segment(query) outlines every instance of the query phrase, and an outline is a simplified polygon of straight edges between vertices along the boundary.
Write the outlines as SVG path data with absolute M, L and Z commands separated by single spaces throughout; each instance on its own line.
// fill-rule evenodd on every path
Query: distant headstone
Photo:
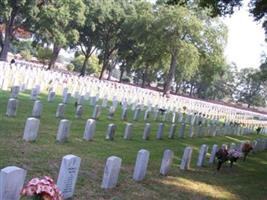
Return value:
M 127 121 L 127 108 L 123 108 L 121 115 L 121 120 L 125 121 L 126 119 Z
M 20 193 L 23 187 L 25 178 L 26 176 L 26 172 L 25 170 L 15 166 L 8 166 L 10 167 L 3 168 L 0 173 L 0 200 L 19 200 L 20 198 Z
M 75 116 L 77 118 L 81 118 L 83 113 L 83 106 L 82 105 L 78 105 L 76 109 Z
M 115 111 L 115 109 L 112 105 L 109 110 L 108 119 L 112 119 L 114 117 Z
M 107 107 L 108 103 L 107 97 L 104 97 L 102 101 L 102 107 L 105 108 Z
M 58 129 L 57 136 L 56 140 L 59 142 L 63 142 L 69 137 L 70 125 L 70 121 L 66 119 L 62 119 L 60 122 Z
M 158 116 L 159 112 L 158 110 L 155 110 L 153 116 L 153 120 L 156 121 L 158 120 Z
M 184 138 L 185 132 L 185 130 L 186 124 L 182 122 L 181 125 L 181 126 L 179 130 L 179 138 Z
M 62 94 L 63 97 L 67 95 L 68 91 L 68 88 L 64 88 Z
M 32 117 L 40 118 L 41 117 L 42 109 L 43 111 L 43 106 L 41 101 L 38 100 L 34 102 L 34 104 L 32 112 Z
M 83 105 L 84 100 L 84 96 L 82 94 L 80 97 L 79 95 L 78 102 L 77 100 L 78 105 Z
M 47 100 L 49 102 L 53 102 L 55 98 L 56 94 L 54 91 L 50 91 L 48 95 Z
M 214 144 L 212 148 L 211 154 L 209 160 L 209 164 L 213 164 L 215 161 L 216 152 L 218 151 L 218 145 L 216 144 Z
M 193 138 L 192 137 L 194 136 L 194 125 L 192 124 L 190 124 L 189 131 L 189 137 Z
M 149 138 L 150 133 L 151 131 L 151 127 L 150 123 L 146 123 L 144 130 L 143 137 L 144 140 L 148 140 Z
M 114 138 L 115 133 L 116 129 L 116 125 L 114 124 L 109 124 L 106 134 L 106 139 L 109 140 L 113 140 Z
M 200 149 L 198 158 L 197 165 L 198 167 L 202 167 L 204 163 L 207 151 L 208 151 L 208 146 L 205 144 L 203 144 Z
M 84 129 L 84 134 L 83 138 L 86 140 L 92 140 L 93 138 L 93 136 L 95 132 L 96 127 L 96 123 L 94 119 L 88 119 L 86 123 L 85 130 Z
M 90 104 L 91 106 L 95 106 L 97 102 L 97 97 L 96 96 L 92 96 L 90 99 Z
M 172 162 L 173 158 L 173 154 L 174 155 L 172 151 L 168 149 L 166 151 L 165 149 L 163 156 L 161 164 L 160 173 L 161 174 L 165 176 L 167 175 L 171 167 Z
M 94 108 L 94 110 L 92 116 L 93 119 L 99 119 L 101 112 L 101 106 L 100 105 L 96 105 Z
M 57 185 L 60 190 L 61 191 L 64 198 L 65 199 L 69 198 L 73 196 L 77 179 L 81 161 L 81 158 L 77 156 L 73 155 L 65 155 L 62 160 L 60 169 L 57 181 Z
M 11 93 L 10 98 L 17 98 L 19 94 L 20 90 L 20 87 L 18 86 L 13 86 L 11 89 Z
M 32 141 L 36 140 L 36 139 L 38 135 L 39 128 L 40 122 L 40 120 L 35 118 L 28 118 L 25 125 L 23 137 L 23 140 L 28 141 Z
M 158 127 L 156 138 L 158 139 L 162 139 L 163 138 L 163 134 L 164 124 L 162 123 L 160 123 Z
M 59 103 L 57 108 L 56 115 L 57 118 L 63 118 L 64 116 L 64 109 L 65 105 L 63 103 Z
M 176 123 L 176 113 L 174 111 L 172 114 L 171 123 Z
M 124 139 L 131 139 L 132 131 L 132 123 L 127 123 L 125 128 L 124 135 Z
M 184 150 L 184 151 L 180 167 L 181 170 L 188 170 L 190 167 L 191 160 L 192 154 L 192 147 L 186 147 Z
M 134 112 L 133 120 L 136 121 L 138 120 L 141 109 L 140 108 L 136 108 Z
M 63 95 L 63 102 L 64 104 L 68 104 L 70 100 L 71 96 L 71 93 L 67 93 L 64 97 Z
M 169 134 L 168 137 L 169 139 L 173 139 L 175 135 L 176 129 L 176 124 L 172 124 L 169 130 Z
M 13 98 L 10 98 L 8 101 L 6 115 L 9 117 L 15 117 L 16 115 L 18 104 L 18 100 Z
M 147 109 L 144 114 L 144 121 L 145 121 L 149 119 L 150 110 L 148 109 Z
M 110 189 L 116 187 L 119 175 L 121 164 L 122 161 L 121 158 L 114 156 L 112 156 L 107 159 L 106 164 L 104 171 L 101 187 L 102 188 L 106 189 Z
M 38 88 L 33 88 L 31 92 L 31 100 L 35 100 L 33 101 L 37 100 L 38 95 L 39 93 L 38 92 Z
M 140 150 L 138 151 L 140 152 L 138 152 L 136 161 L 133 175 L 133 179 L 136 181 L 142 181 L 144 178 L 146 174 L 149 158 L 150 153 L 149 152 L 149 151 L 142 149 Z

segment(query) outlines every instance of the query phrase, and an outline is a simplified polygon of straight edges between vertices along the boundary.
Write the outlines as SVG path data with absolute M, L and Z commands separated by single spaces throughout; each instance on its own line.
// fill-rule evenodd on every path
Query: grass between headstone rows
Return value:
M 96 124 L 96 132 L 94 136 L 94 140 L 89 142 L 82 139 L 86 120 L 91 117 L 93 110 L 88 101 L 84 102 L 84 113 L 82 119 L 75 119 L 74 99 L 66 106 L 65 117 L 71 121 L 70 137 L 67 142 L 60 144 L 56 143 L 56 136 L 59 120 L 55 116 L 57 105 L 63 100 L 59 95 L 53 103 L 47 102 L 47 95 L 42 94 L 39 98 L 43 104 L 43 109 L 38 137 L 36 141 L 28 143 L 22 140 L 22 135 L 27 117 L 31 116 L 33 102 L 30 98 L 29 92 L 19 94 L 19 104 L 16 118 L 10 118 L 5 116 L 7 102 L 10 94 L 2 91 L 0 95 L 0 168 L 13 165 L 27 169 L 27 181 L 34 177 L 49 175 L 56 181 L 62 157 L 68 154 L 74 154 L 82 158 L 74 199 L 80 200 L 95 199 L 216 199 L 266 199 L 267 193 L 267 151 L 254 154 L 250 154 L 246 162 L 240 161 L 232 168 L 226 167 L 222 168 L 220 172 L 216 172 L 215 167 L 207 164 L 207 159 L 204 167 L 200 168 L 196 167 L 198 152 L 201 144 L 208 144 L 210 151 L 213 144 L 236 143 L 242 140 L 249 140 L 267 137 L 262 135 L 236 136 L 225 136 L 178 139 L 179 126 L 177 127 L 175 139 L 168 139 L 167 136 L 170 123 L 165 122 L 164 140 L 156 140 L 156 133 L 159 122 L 150 121 L 152 128 L 149 141 L 143 141 L 142 136 L 144 127 L 143 112 L 137 122 L 132 122 L 132 111 L 128 111 L 128 121 L 133 123 L 133 132 L 131 140 L 123 140 L 125 122 L 120 120 L 121 111 L 118 107 L 113 120 L 107 120 L 108 110 L 103 108 L 100 117 Z M 117 188 L 106 191 L 100 188 L 105 163 L 107 158 L 113 155 L 122 158 L 122 165 Z M 137 183 L 132 180 L 132 175 L 137 153 L 140 149 L 147 149 L 150 153 L 150 157 L 147 174 L 144 181 Z M 164 149 L 171 149 L 175 155 L 170 175 L 165 177 L 159 175 L 159 170 Z M 193 154 L 190 171 L 181 171 L 178 167 L 180 163 L 184 148 L 189 145 L 193 147 Z M 106 141 L 105 136 L 108 123 L 114 123 L 117 127 L 114 141 Z

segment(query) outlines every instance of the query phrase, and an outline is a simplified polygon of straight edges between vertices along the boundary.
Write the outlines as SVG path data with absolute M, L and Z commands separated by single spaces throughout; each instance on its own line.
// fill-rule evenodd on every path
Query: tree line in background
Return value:
M 49 69 L 53 68 L 58 57 L 61 49 L 72 49 L 76 51 L 74 60 L 66 68 L 79 72 L 81 76 L 92 73 L 98 74 L 101 80 L 106 71 L 111 78 L 112 71 L 116 68 L 120 69 L 120 81 L 132 79 L 143 87 L 149 86 L 153 82 L 157 82 L 159 87 L 163 87 L 163 94 L 167 95 L 171 92 L 193 96 L 206 99 L 227 99 L 258 106 L 265 105 L 267 68 L 267 60 L 260 66 L 260 70 L 244 69 L 238 72 L 235 66 L 226 63 L 223 53 L 227 38 L 227 29 L 217 16 L 229 15 L 233 13 L 235 9 L 241 6 L 243 0 L 158 0 L 154 5 L 150 1 L 140 0 L 35 0 L 2 0 L 0 4 L 0 19 L 2 34 L 0 34 L 0 60 L 7 61 L 8 51 L 19 52 L 26 59 L 30 59 L 31 55 L 36 56 L 43 64 L 47 64 Z M 266 10 L 267 3 L 263 0 L 251 0 L 250 4 L 251 12 L 257 21 L 261 21 L 267 33 Z M 20 41 L 15 34 L 19 28 L 31 33 L 32 37 L 30 41 Z

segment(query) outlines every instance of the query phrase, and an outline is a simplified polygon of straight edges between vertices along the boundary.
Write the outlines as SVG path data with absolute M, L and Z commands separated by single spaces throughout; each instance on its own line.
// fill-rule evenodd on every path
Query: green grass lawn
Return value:
M 5 116 L 7 102 L 9 97 L 9 93 L 1 91 L 0 96 L 0 168 L 12 165 L 27 169 L 27 181 L 33 177 L 49 175 L 56 181 L 62 157 L 68 154 L 74 154 L 82 158 L 74 199 L 80 200 L 97 199 L 164 199 L 259 199 L 267 199 L 267 151 L 254 154 L 250 154 L 246 162 L 240 161 L 232 168 L 224 167 L 219 173 L 215 171 L 215 166 L 211 166 L 206 163 L 205 167 L 200 168 L 196 167 L 198 151 L 202 144 L 209 144 L 209 153 L 213 144 L 237 143 L 241 140 L 249 140 L 267 137 L 262 135 L 238 136 L 225 136 L 178 139 L 176 134 L 176 139 L 168 139 L 167 135 L 170 124 L 165 123 L 164 140 L 156 140 L 156 132 L 159 122 L 151 122 L 152 128 L 150 140 L 146 141 L 142 140 L 142 136 L 145 123 L 142 119 L 143 112 L 138 122 L 133 122 L 133 135 L 132 140 L 124 140 L 123 135 L 125 123 L 120 120 L 121 109 L 117 110 L 114 119 L 110 120 L 107 119 L 108 110 L 103 109 L 100 118 L 96 124 L 96 132 L 94 136 L 94 140 L 89 142 L 82 139 L 86 120 L 91 117 L 93 110 L 89 105 L 89 101 L 84 102 L 84 113 L 82 119 L 75 119 L 74 99 L 66 106 L 65 118 L 71 120 L 71 127 L 70 136 L 67 142 L 60 144 L 56 143 L 56 132 L 60 120 L 55 117 L 57 105 L 62 101 L 58 96 L 53 103 L 47 103 L 47 95 L 41 95 L 40 99 L 43 103 L 43 110 L 37 141 L 29 143 L 22 140 L 22 136 L 26 120 L 31 114 L 33 103 L 30 99 L 29 92 L 20 94 L 17 117 L 9 118 Z M 108 157 L 113 155 L 122 158 L 122 167 L 119 178 L 118 187 L 107 191 L 100 189 L 105 162 Z M 147 149 L 150 153 L 150 157 L 147 174 L 145 180 L 137 183 L 132 180 L 132 175 L 137 152 L 141 149 Z M 170 175 L 166 177 L 158 175 L 163 152 L 166 148 L 171 149 L 175 155 Z M 179 166 L 184 148 L 189 145 L 193 147 L 193 154 L 190 171 L 180 171 Z M 115 123 L 117 127 L 114 141 L 106 141 L 105 136 L 108 123 Z M 132 113 L 128 111 L 129 122 L 132 118 Z

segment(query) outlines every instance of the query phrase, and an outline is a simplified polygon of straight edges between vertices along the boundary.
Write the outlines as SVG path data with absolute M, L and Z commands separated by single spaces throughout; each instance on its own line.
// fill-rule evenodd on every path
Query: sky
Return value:
M 258 68 L 261 62 L 261 56 L 264 51 L 267 55 L 267 44 L 264 40 L 265 38 L 264 31 L 261 26 L 261 23 L 254 21 L 252 15 L 251 17 L 248 11 L 248 0 L 245 0 L 242 7 L 238 10 L 231 16 L 223 19 L 224 23 L 228 26 L 228 42 L 225 50 L 225 54 L 226 58 L 229 63 L 234 62 L 239 69 L 249 67 Z

